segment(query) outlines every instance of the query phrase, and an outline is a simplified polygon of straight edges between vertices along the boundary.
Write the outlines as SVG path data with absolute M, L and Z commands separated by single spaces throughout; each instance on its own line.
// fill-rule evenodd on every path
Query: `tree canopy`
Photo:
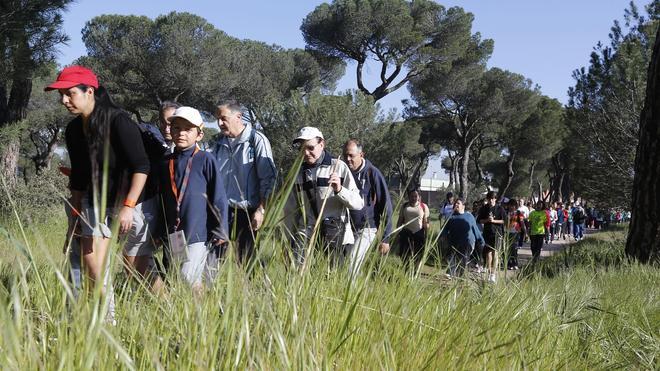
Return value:
M 371 96 L 377 101 L 392 92 L 402 87 L 412 78 L 419 75 L 431 67 L 446 68 L 468 50 L 469 42 L 476 35 L 471 34 L 473 15 L 458 7 L 446 8 L 435 2 L 428 0 L 407 1 L 403 0 L 335 0 L 330 4 L 324 3 L 316 7 L 303 21 L 301 29 L 309 50 L 315 51 L 329 57 L 334 57 L 356 62 L 357 87 L 363 93 Z M 374 88 L 369 88 L 364 84 L 363 69 L 369 59 L 380 65 L 380 84 Z

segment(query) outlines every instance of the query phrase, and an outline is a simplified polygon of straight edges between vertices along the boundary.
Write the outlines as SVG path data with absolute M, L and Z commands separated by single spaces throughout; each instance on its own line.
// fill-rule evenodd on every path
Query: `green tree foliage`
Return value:
M 62 15 L 71 0 L 3 0 L 0 5 L 0 127 L 25 117 L 32 87 L 32 79 L 44 71 L 43 67 L 54 61 L 56 53 L 56 46 L 69 40 L 62 30 Z
M 504 163 L 503 171 L 497 183 L 499 196 L 516 194 L 524 197 L 532 193 L 533 187 L 546 175 L 542 171 L 532 172 L 545 168 L 549 159 L 561 149 L 567 136 L 562 105 L 556 100 L 534 93 L 526 103 L 522 100 L 512 103 L 512 108 L 519 108 L 518 112 L 513 112 L 515 117 L 503 122 L 497 136 L 497 141 L 503 153 Z M 526 173 L 532 180 L 528 182 L 525 177 L 514 177 L 519 172 Z M 528 184 L 524 192 L 521 186 L 526 183 Z M 534 105 L 529 107 L 529 102 Z M 514 189 L 518 192 L 512 193 Z M 511 189 L 512 184 L 515 188 Z
M 569 89 L 569 118 L 574 134 L 587 142 L 582 148 L 584 152 L 573 154 L 586 163 L 573 177 L 575 185 L 586 198 L 599 200 L 611 206 L 623 206 L 629 203 L 632 187 L 635 149 L 638 142 L 639 120 L 645 94 L 647 72 L 660 13 L 660 1 L 654 1 L 646 7 L 647 15 L 641 14 L 633 2 L 625 12 L 623 25 L 616 20 L 611 30 L 609 46 L 598 43 L 591 55 L 588 69 L 584 67 L 572 73 L 577 84 Z
M 301 89 L 306 92 L 324 87 L 332 88 L 343 72 L 343 63 L 339 60 L 316 55 L 297 49 L 290 50 L 256 41 L 236 39 L 217 29 L 203 18 L 193 14 L 172 12 L 152 20 L 146 17 L 115 15 L 98 16 L 88 22 L 83 30 L 83 38 L 89 55 L 79 61 L 93 68 L 124 108 L 139 115 L 141 111 L 155 109 L 163 100 L 173 100 L 204 109 L 212 110 L 213 105 L 223 98 L 234 98 L 245 104 L 249 112 L 248 117 L 253 121 L 268 122 L 275 103 L 287 98 L 292 90 Z
M 335 0 L 330 4 L 324 3 L 316 7 L 303 21 L 301 29 L 309 50 L 313 50 L 327 56 L 356 62 L 357 87 L 362 93 L 372 96 L 376 101 L 405 85 L 409 80 L 430 68 L 447 68 L 469 49 L 470 40 L 476 36 L 471 35 L 472 14 L 466 12 L 460 7 L 446 8 L 435 2 L 427 0 L 406 1 L 402 0 Z M 363 84 L 363 69 L 368 60 L 374 60 L 380 67 L 380 84 L 371 90 Z
M 536 94 L 530 89 L 531 83 L 519 75 L 495 68 L 480 73 L 479 64 L 468 64 L 461 68 L 457 68 L 454 73 L 429 73 L 419 80 L 414 79 L 411 84 L 411 94 L 417 105 L 410 108 L 409 113 L 421 116 L 429 126 L 429 137 L 453 151 L 459 156 L 458 165 L 458 192 L 466 197 L 469 193 L 469 179 L 471 159 L 474 150 L 480 151 L 494 144 L 491 143 L 507 122 L 516 123 L 530 114 L 524 110 L 529 110 Z M 477 176 L 483 178 L 483 171 L 478 170 Z M 515 110 L 524 109 L 518 117 Z M 479 167 L 478 161 L 474 164 Z
M 103 15 L 88 21 L 82 32 L 88 55 L 78 61 L 95 69 L 102 83 L 110 90 L 117 101 L 126 109 L 135 113 L 145 109 L 155 109 L 163 100 L 173 100 L 200 107 L 208 107 L 216 101 L 220 92 L 226 92 L 227 88 L 235 85 L 228 72 L 229 60 L 226 52 L 233 40 L 202 18 L 188 13 L 172 13 L 158 17 L 154 20 L 141 16 Z
M 326 149 L 335 156 L 341 155 L 344 142 L 352 138 L 361 140 L 366 149 L 375 147 L 382 136 L 379 131 L 380 127 L 377 110 L 371 98 L 358 92 L 349 92 L 338 95 L 324 95 L 319 92 L 313 92 L 307 95 L 295 90 L 287 101 L 279 105 L 278 110 L 273 114 L 272 121 L 263 128 L 271 143 L 275 160 L 279 169 L 287 169 L 288 165 L 292 163 L 297 154 L 296 149 L 292 146 L 292 142 L 300 128 L 306 126 L 313 126 L 319 128 L 324 135 L 326 142 Z
M 71 0 L 3 0 L 0 4 L 0 128 L 8 130 L 1 135 L 4 139 L 0 145 L 0 174 L 11 187 L 15 183 L 19 158 L 20 140 L 8 126 L 26 117 L 32 89 L 33 79 L 47 72 L 47 67 L 55 58 L 57 46 L 69 39 L 62 31 L 62 15 Z

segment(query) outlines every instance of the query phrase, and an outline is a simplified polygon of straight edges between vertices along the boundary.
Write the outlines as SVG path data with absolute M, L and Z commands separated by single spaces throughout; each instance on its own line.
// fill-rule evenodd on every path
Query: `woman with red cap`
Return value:
M 120 233 L 128 233 L 134 222 L 134 209 L 139 202 L 150 167 L 139 129 L 126 113 L 114 104 L 104 88 L 99 85 L 96 75 L 89 69 L 79 66 L 71 66 L 62 70 L 55 82 L 45 88 L 46 91 L 59 90 L 61 102 L 76 117 L 67 125 L 65 136 L 71 167 L 69 187 L 71 191 L 70 205 L 76 218 L 74 225 L 69 225 L 69 233 L 80 232 L 82 263 L 91 282 L 100 279 L 105 271 L 111 234 L 108 226 L 110 217 L 118 221 Z M 110 299 L 109 317 L 114 321 L 114 308 L 111 292 Z

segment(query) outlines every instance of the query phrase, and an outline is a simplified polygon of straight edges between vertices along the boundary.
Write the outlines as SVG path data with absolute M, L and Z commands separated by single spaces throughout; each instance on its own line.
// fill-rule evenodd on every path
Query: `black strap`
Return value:
M 319 215 L 318 207 L 317 206 L 315 200 L 312 196 L 311 191 L 312 187 L 306 187 L 302 187 L 305 188 L 305 193 L 307 197 L 313 212 L 316 219 L 318 219 Z M 316 186 L 312 188 L 316 189 Z

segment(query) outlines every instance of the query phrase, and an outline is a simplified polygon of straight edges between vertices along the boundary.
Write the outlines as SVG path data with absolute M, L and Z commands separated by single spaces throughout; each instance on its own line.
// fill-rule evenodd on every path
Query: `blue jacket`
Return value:
M 387 242 L 392 229 L 392 206 L 389 192 L 386 181 L 379 169 L 374 166 L 371 162 L 365 159 L 361 168 L 355 172 L 351 171 L 364 203 L 364 208 L 357 210 L 350 210 L 350 214 L 353 227 L 357 230 L 365 228 L 380 228 L 382 219 L 385 218 L 384 222 L 385 230 L 383 236 L 383 241 Z
M 469 211 L 462 214 L 454 213 L 447 222 L 441 234 L 444 237 L 448 237 L 449 244 L 454 247 L 470 245 L 473 246 L 478 239 L 485 246 L 485 241 L 473 215 Z
M 272 192 L 275 184 L 277 174 L 269 141 L 264 134 L 254 129 L 247 123 L 241 135 L 236 138 L 234 143 L 230 147 L 229 140 L 226 136 L 220 136 L 214 147 L 213 151 L 218 162 L 221 176 L 226 187 L 226 193 L 230 207 L 244 209 L 254 209 L 258 206 L 261 199 L 266 200 Z
M 217 163 L 212 154 L 200 150 L 194 155 L 188 185 L 185 191 L 180 209 L 180 217 L 181 221 L 178 230 L 184 230 L 187 243 L 207 242 L 216 239 L 228 240 L 228 222 L 227 218 L 228 206 L 222 179 L 219 175 Z M 177 219 L 176 202 L 171 185 L 169 167 L 169 159 L 174 157 L 175 169 L 175 180 L 177 188 L 180 192 L 188 160 L 194 151 L 194 147 L 181 151 L 177 150 L 173 153 L 165 157 L 160 169 L 160 185 L 164 211 L 165 224 L 168 233 L 174 233 Z

